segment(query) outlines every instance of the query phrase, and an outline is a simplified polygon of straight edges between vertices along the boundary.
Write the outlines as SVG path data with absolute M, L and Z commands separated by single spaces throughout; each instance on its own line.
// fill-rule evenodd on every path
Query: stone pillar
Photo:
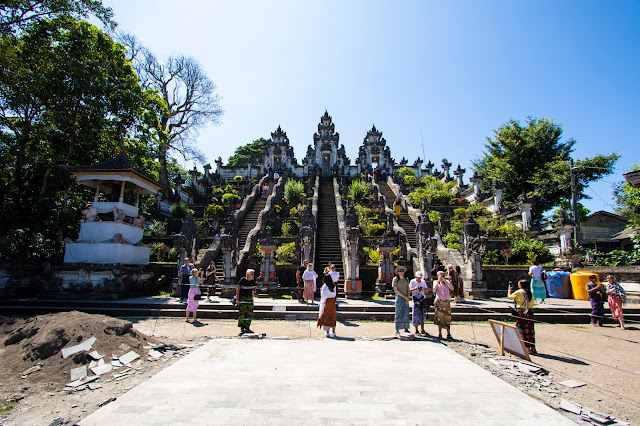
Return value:
M 450 174 L 450 170 L 452 163 L 447 161 L 446 157 L 445 159 L 442 160 L 442 166 L 444 173 L 444 177 L 446 181 L 450 181 L 451 179 Z
M 463 228 L 463 233 L 461 237 L 461 247 L 463 251 L 463 256 L 471 268 L 471 280 L 465 283 L 464 289 L 471 299 L 484 297 L 487 290 L 487 286 L 483 279 L 482 271 L 481 258 L 482 254 L 486 251 L 487 240 L 486 236 L 480 236 L 480 231 L 479 226 L 470 214 L 467 222 Z
M 421 222 L 419 223 L 418 246 L 418 255 L 420 267 L 425 274 L 430 273 L 433 266 L 433 259 L 437 249 L 437 242 L 433 238 L 434 232 L 434 226 L 426 213 L 421 216 Z M 436 242 L 435 246 L 432 243 L 432 239 Z
M 390 255 L 395 249 L 395 245 L 389 241 L 385 239 L 378 246 L 378 250 L 381 255 L 378 271 L 378 278 L 376 282 L 376 289 L 379 294 L 384 293 L 391 284 L 392 279 L 394 275 L 394 270 Z
M 466 171 L 466 169 L 462 169 L 460 165 L 460 163 L 457 168 L 454 172 L 454 174 L 456 177 L 456 184 L 458 188 L 461 188 L 463 185 L 463 179 L 462 181 L 463 176 Z
M 482 178 L 476 173 L 474 173 L 474 174 L 470 180 L 473 186 L 473 190 L 474 194 L 473 197 L 474 201 L 478 201 L 480 197 L 480 184 L 482 180 Z
M 236 251 L 236 240 L 225 228 L 225 232 L 221 234 L 220 239 L 221 245 L 221 249 L 223 253 L 223 265 L 224 283 L 232 283 L 233 279 L 232 274 L 232 268 Z
M 425 165 L 426 170 L 428 175 L 432 175 L 434 165 L 431 161 L 427 161 L 429 162 Z
M 499 217 L 502 207 L 504 189 L 500 187 L 496 187 L 495 189 L 494 200 L 495 208 L 494 217 Z
M 349 227 L 347 232 L 348 236 L 348 251 L 349 273 L 350 271 L 349 277 L 345 277 L 344 286 L 344 290 L 347 298 L 358 299 L 362 298 L 362 282 L 359 278 L 359 262 L 358 251 L 359 237 L 361 232 L 359 226 Z
M 260 240 L 260 249 L 262 252 L 262 258 L 260 270 L 259 281 L 263 286 L 276 285 L 277 283 L 276 269 L 275 260 L 275 252 L 277 249 L 276 243 L 270 238 L 267 238 Z

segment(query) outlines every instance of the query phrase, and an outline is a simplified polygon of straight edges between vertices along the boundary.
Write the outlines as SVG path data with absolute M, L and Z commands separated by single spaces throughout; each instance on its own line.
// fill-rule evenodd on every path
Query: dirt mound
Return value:
M 142 356 L 146 356 L 146 351 L 142 346 L 159 343 L 156 340 L 136 331 L 131 322 L 102 315 L 95 315 L 74 311 L 70 312 L 42 315 L 27 319 L 16 319 L 0 318 L 0 377 L 7 387 L 1 388 L 3 393 L 27 386 L 39 385 L 53 389 L 70 381 L 70 369 L 87 363 L 87 352 L 79 352 L 65 359 L 61 357 L 61 350 L 66 347 L 74 346 L 92 337 L 97 339 L 91 349 L 109 357 L 113 355 L 119 356 L 133 350 Z M 21 378 L 23 372 L 40 363 L 43 368 L 28 375 L 25 379 Z

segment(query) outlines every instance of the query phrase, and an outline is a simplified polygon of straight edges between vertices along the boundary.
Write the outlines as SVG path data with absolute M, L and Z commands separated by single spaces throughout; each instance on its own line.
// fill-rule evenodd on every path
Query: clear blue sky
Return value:
M 197 59 L 217 86 L 225 112 L 221 124 L 203 129 L 197 143 L 211 162 L 220 155 L 226 161 L 235 148 L 260 137 L 268 138 L 279 125 L 286 131 L 300 162 L 326 108 L 332 117 L 348 155 L 354 162 L 358 148 L 373 123 L 383 132 L 395 160 L 422 158 L 421 134 L 427 159 L 439 165 L 444 158 L 467 169 L 466 182 L 471 173 L 471 161 L 482 154 L 486 137 L 510 118 L 524 121 L 528 115 L 552 118 L 564 126 L 564 139 L 577 138 L 574 159 L 615 151 L 621 155 L 615 173 L 586 191 L 594 199 L 584 202 L 590 210 L 613 210 L 611 183 L 623 180 L 622 174 L 640 161 L 640 140 L 637 129 L 640 118 L 640 0 L 438 1 L 158 1 L 104 0 L 113 9 L 121 30 L 134 34 L 157 55 L 186 54 Z

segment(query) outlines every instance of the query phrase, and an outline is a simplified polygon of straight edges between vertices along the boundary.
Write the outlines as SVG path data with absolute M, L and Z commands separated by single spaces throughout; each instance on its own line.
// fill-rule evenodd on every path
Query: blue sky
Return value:
M 614 173 L 586 191 L 594 199 L 583 202 L 590 210 L 613 210 L 612 183 L 623 180 L 622 174 L 640 161 L 640 142 L 636 128 L 640 119 L 640 1 L 623 0 L 535 1 L 331 1 L 158 1 L 104 0 L 113 9 L 121 30 L 134 34 L 157 55 L 184 54 L 195 57 L 217 85 L 224 113 L 221 124 L 203 129 L 196 141 L 212 163 L 220 155 L 225 161 L 237 147 L 260 137 L 268 138 L 280 124 L 287 133 L 300 162 L 326 107 L 353 163 L 359 146 L 373 123 L 383 132 L 395 160 L 423 158 L 421 137 L 427 159 L 439 165 L 444 158 L 467 169 L 466 183 L 471 173 L 471 161 L 482 154 L 486 137 L 511 117 L 524 122 L 527 116 L 549 117 L 564 126 L 564 139 L 576 138 L 574 159 L 615 151 L 622 156 Z

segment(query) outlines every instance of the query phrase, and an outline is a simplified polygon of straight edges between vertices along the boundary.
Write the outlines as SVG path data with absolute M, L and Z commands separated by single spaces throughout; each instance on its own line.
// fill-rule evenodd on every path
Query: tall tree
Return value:
M 563 126 L 549 119 L 529 117 L 524 127 L 517 121 L 511 120 L 503 124 L 494 133 L 494 138 L 488 137 L 482 157 L 474 161 L 474 169 L 484 178 L 483 189 L 488 190 L 496 183 L 504 186 L 504 201 L 507 206 L 516 204 L 523 194 L 534 200 L 533 215 L 534 220 L 538 221 L 542 219 L 543 213 L 571 198 L 571 171 L 569 165 L 570 155 L 576 142 L 574 138 L 562 141 Z M 576 187 L 578 199 L 590 199 L 585 191 L 590 182 L 596 181 L 602 177 L 612 173 L 613 167 L 620 155 L 614 154 L 605 155 L 599 154 L 595 156 L 575 161 Z
M 126 45 L 143 87 L 157 92 L 162 101 L 162 106 L 156 109 L 157 116 L 153 134 L 156 139 L 158 160 L 160 164 L 159 181 L 168 186 L 168 163 L 172 151 L 179 152 L 186 160 L 193 159 L 204 161 L 204 156 L 195 143 L 195 139 L 200 129 L 210 123 L 217 124 L 223 113 L 215 84 L 207 75 L 203 68 L 194 58 L 182 55 L 168 57 L 163 63 L 153 53 L 139 44 L 135 37 L 125 34 L 119 34 L 118 39 Z
M 635 188 L 627 182 L 625 181 L 614 186 L 614 194 L 616 198 L 617 206 L 617 213 L 625 217 L 630 220 L 632 226 L 634 226 L 640 230 L 640 188 Z M 632 168 L 632 171 L 640 171 L 640 162 Z
M 54 18 L 58 16 L 63 16 L 81 18 L 87 18 L 91 15 L 95 16 L 106 26 L 113 28 L 116 24 L 113 20 L 113 13 L 111 9 L 102 5 L 102 0 L 3 0 L 0 4 L 0 34 L 5 35 L 23 30 L 35 22 Z
M 227 165 L 230 166 L 236 166 L 256 163 L 261 161 L 264 156 L 263 149 L 267 147 L 269 141 L 264 138 L 259 138 L 248 144 L 236 148 L 233 155 L 229 157 Z
M 135 147 L 139 143 L 128 138 L 131 127 L 144 119 L 142 115 L 145 96 L 123 47 L 113 42 L 110 36 L 87 22 L 64 16 L 49 20 L 36 21 L 18 36 L 12 35 L 0 37 L 0 150 L 3 166 L 0 175 L 0 191 L 4 197 L 0 212 L 5 219 L 0 224 L 0 235 L 6 235 L 27 222 L 32 229 L 39 228 L 48 238 L 60 228 L 51 221 L 64 216 L 63 190 L 71 181 L 67 174 L 56 167 L 60 164 L 88 164 L 114 156 L 122 149 Z

